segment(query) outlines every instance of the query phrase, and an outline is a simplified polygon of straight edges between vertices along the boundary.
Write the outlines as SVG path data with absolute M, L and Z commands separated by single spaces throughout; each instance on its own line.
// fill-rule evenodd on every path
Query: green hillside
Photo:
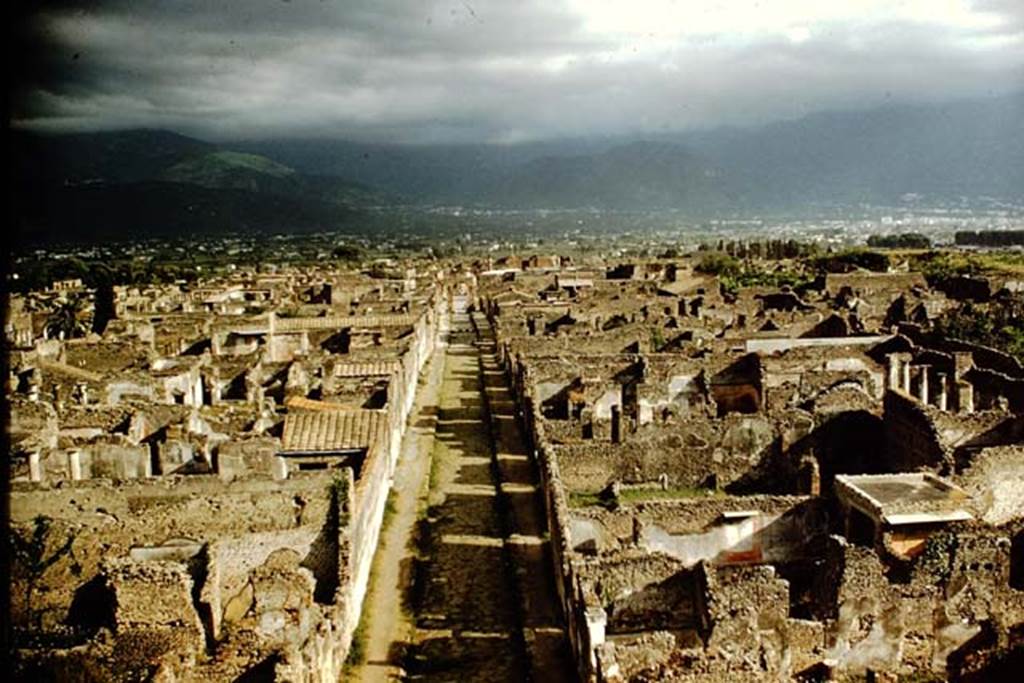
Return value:
M 20 237 L 28 242 L 108 240 L 157 235 L 218 233 L 236 231 L 283 231 L 339 228 L 354 220 L 362 207 L 387 203 L 388 196 L 369 187 L 334 176 L 306 176 L 266 156 L 226 149 L 184 136 L 162 131 L 132 131 L 50 136 L 21 133 L 14 134 L 14 160 L 19 186 L 16 211 Z

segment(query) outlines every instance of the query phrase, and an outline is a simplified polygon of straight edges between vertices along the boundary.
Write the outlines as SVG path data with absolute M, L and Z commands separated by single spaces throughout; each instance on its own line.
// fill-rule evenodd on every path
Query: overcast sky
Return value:
M 1024 0 L 289 0 L 133 0 L 94 2 L 79 0 L 28 18 L 19 48 L 25 60 L 23 86 L 14 93 L 14 124 L 41 130 L 90 130 L 146 126 L 167 128 L 213 140 L 285 136 L 326 136 L 383 142 L 509 142 L 566 136 L 644 133 L 765 122 L 827 109 L 863 108 L 886 102 L 938 101 L 1024 90 Z

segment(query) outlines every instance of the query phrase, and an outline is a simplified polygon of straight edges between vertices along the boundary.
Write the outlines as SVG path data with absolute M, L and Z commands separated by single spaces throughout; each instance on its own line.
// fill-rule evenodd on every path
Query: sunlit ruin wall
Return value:
M 422 368 L 433 351 L 445 305 L 443 297 L 432 298 L 411 321 L 407 346 L 388 377 L 382 429 L 372 438 L 357 474 L 350 466 L 325 472 L 301 471 L 281 457 L 281 438 L 272 433 L 218 439 L 212 446 L 200 435 L 176 426 L 151 445 L 128 434 L 64 448 L 55 440 L 15 467 L 11 494 L 12 624 L 17 675 L 24 680 L 251 680 L 338 681 L 359 618 L 392 477 Z M 57 431 L 54 415 L 39 402 L 16 412 L 15 433 Z M 191 474 L 180 467 L 210 445 L 208 465 Z
M 854 338 L 847 323 L 824 317 L 803 301 L 787 298 L 740 299 L 727 308 L 699 281 L 689 291 L 645 283 L 646 275 L 608 282 L 578 274 L 559 292 L 559 278 L 523 272 L 490 284 L 478 302 L 497 332 L 499 354 L 539 468 L 560 604 L 581 681 L 723 680 L 893 680 L 909 671 L 938 679 L 979 680 L 1021 642 L 1024 604 L 1020 510 L 1024 510 L 1024 424 L 1019 413 L 1021 366 L 1002 354 L 967 344 L 929 340 L 909 327 Z M 830 293 L 849 289 L 878 327 L 908 288 L 925 286 L 920 275 L 832 277 Z M 851 475 L 879 488 L 908 486 L 907 492 L 862 513 L 842 505 L 836 492 Z M 771 305 L 775 331 L 766 335 L 744 330 Z M 526 295 L 534 287 L 543 301 Z

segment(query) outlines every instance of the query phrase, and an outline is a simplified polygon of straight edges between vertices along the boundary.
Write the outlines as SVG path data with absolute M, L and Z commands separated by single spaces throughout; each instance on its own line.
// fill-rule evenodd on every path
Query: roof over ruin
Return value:
M 382 411 L 360 409 L 344 411 L 325 411 L 292 413 L 286 414 L 282 442 L 282 453 L 294 453 L 335 452 L 368 448 L 380 439 L 386 424 L 386 413 Z
M 891 525 L 914 524 L 968 520 L 974 518 L 965 508 L 970 496 L 962 489 L 932 473 L 900 473 L 875 475 L 837 475 L 835 479 L 836 492 L 840 500 L 877 519 Z

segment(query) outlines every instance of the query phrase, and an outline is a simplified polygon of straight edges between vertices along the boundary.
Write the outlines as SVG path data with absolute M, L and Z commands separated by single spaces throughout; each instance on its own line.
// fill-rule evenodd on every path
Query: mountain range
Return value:
M 721 211 L 771 211 L 826 204 L 889 203 L 910 192 L 939 200 L 984 196 L 1013 200 L 1024 198 L 1024 93 L 1010 96 L 927 105 L 897 105 L 860 111 L 815 113 L 800 119 L 750 129 L 726 128 L 686 133 L 570 139 L 515 144 L 435 145 L 372 144 L 330 139 L 262 139 L 213 144 L 167 131 L 137 130 L 52 136 L 20 132 L 14 133 L 15 170 L 22 193 L 19 222 L 25 237 L 103 239 L 134 234 L 165 234 L 249 230 L 310 230 L 356 225 L 369 207 L 443 205 L 519 208 L 679 209 L 701 217 Z
M 18 132 L 13 136 L 17 218 L 20 237 L 32 242 L 59 241 L 91 242 L 137 236 L 165 236 L 269 231 L 284 232 L 345 228 L 360 222 L 365 207 L 392 201 L 387 195 L 355 182 L 330 176 L 308 175 L 263 156 L 235 150 L 163 130 L 132 130 L 126 131 L 49 136 Z

